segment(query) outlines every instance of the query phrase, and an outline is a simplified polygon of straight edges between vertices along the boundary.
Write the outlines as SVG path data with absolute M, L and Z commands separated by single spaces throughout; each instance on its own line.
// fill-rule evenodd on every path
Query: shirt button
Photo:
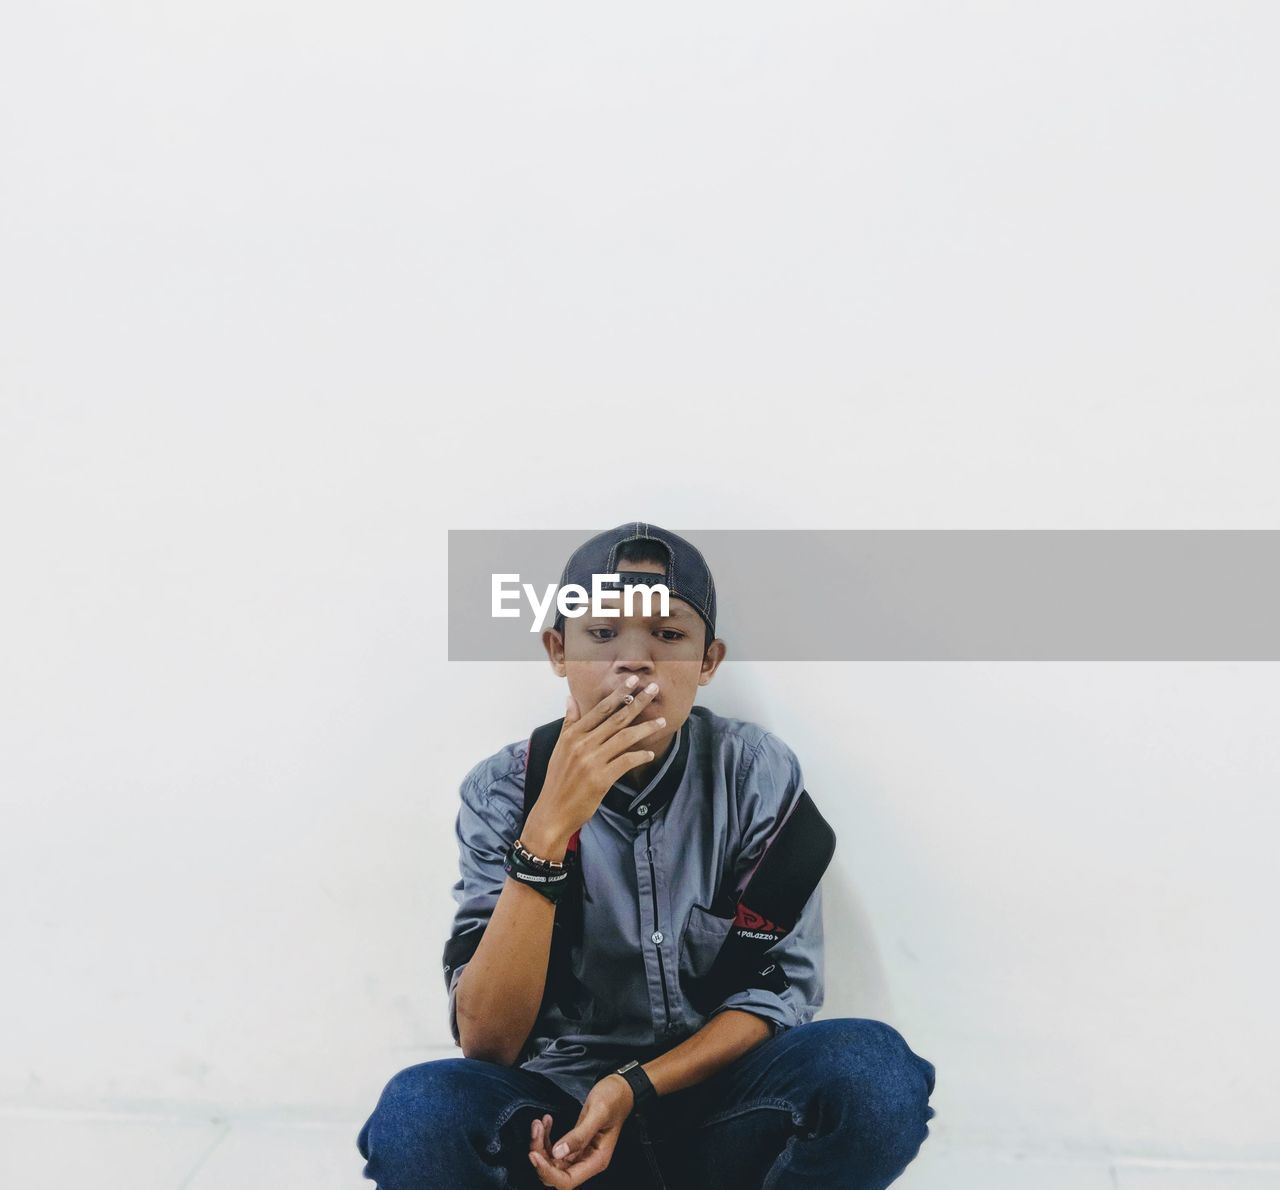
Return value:
M 637 813 L 642 816 L 647 815 L 648 810 L 647 806 L 643 804 L 637 807 Z
M 655 931 L 651 936 L 651 940 L 656 944 L 661 944 L 665 938 L 661 931 Z

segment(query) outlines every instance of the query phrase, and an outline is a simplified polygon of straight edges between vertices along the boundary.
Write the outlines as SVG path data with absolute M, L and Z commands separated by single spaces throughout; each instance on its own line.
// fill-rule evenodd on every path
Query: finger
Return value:
M 568 1190 L 575 1184 L 571 1179 L 569 1174 L 553 1166 L 539 1153 L 534 1151 L 530 1153 L 530 1159 L 542 1183 L 547 1186 L 557 1187 L 563 1190 Z
M 577 1186 L 603 1169 L 608 1165 L 613 1146 L 605 1143 L 602 1135 L 597 1135 L 592 1141 L 579 1155 L 582 1159 L 573 1164 L 574 1155 L 547 1163 L 543 1154 L 531 1154 L 538 1157 L 540 1164 L 535 1164 L 535 1168 L 545 1168 L 565 1179 L 553 1184 L 567 1186 Z
M 593 1117 L 582 1120 L 556 1143 L 551 1152 L 554 1158 L 576 1159 L 580 1150 L 596 1137 L 600 1130 L 599 1120 L 593 1112 Z
M 660 693 L 657 682 L 651 682 L 632 695 L 632 700 L 628 703 L 624 694 L 619 706 L 588 733 L 590 739 L 597 742 L 607 739 L 634 720 L 653 700 Z
M 644 721 L 622 729 L 599 746 L 601 755 L 607 760 L 642 742 L 648 737 L 661 732 L 666 726 L 666 717 L 659 717 L 652 720 Z
M 591 731 L 619 708 L 625 705 L 624 699 L 630 692 L 629 688 L 623 687 L 612 691 L 603 698 L 599 702 L 576 721 L 577 729 L 584 733 Z M 638 684 L 638 680 L 632 686 Z
M 602 1171 L 607 1167 L 610 1161 L 611 1149 L 596 1147 L 585 1158 L 566 1171 L 569 1179 L 567 1186 L 576 1187 Z
M 539 1134 L 538 1143 L 532 1147 L 538 1152 L 551 1164 L 558 1168 L 563 1168 L 566 1163 L 552 1158 L 550 1147 L 553 1122 L 551 1115 L 545 1115 L 539 1123 Z
M 539 1153 L 551 1163 L 559 1166 L 563 1163 L 553 1161 L 548 1147 L 550 1139 L 552 1126 L 552 1119 L 550 1115 L 546 1115 L 539 1119 L 532 1120 L 531 1129 L 532 1136 L 530 1151 Z
M 611 761 L 604 771 L 611 787 L 622 776 L 633 769 L 655 760 L 655 753 L 651 750 L 639 750 L 625 753 Z
M 562 1166 L 577 1160 L 582 1154 L 583 1146 L 592 1140 L 600 1131 L 602 1112 L 597 1104 L 584 1103 L 576 1121 L 571 1129 L 563 1134 L 555 1144 L 549 1156 L 553 1161 Z

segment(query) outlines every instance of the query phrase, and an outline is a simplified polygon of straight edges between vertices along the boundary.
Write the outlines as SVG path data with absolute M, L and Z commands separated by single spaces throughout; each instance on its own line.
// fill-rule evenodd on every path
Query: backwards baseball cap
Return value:
M 715 638 L 716 594 L 711 572 L 699 550 L 677 534 L 646 522 L 629 522 L 593 536 L 574 551 L 564 569 L 559 582 L 560 589 L 573 583 L 591 590 L 593 574 L 619 574 L 619 582 L 604 584 L 604 590 L 629 584 L 665 584 L 671 597 L 684 600 L 699 614 L 706 626 L 706 645 Z M 633 553 L 643 551 L 665 556 L 665 573 L 619 570 L 616 563 L 619 556 L 626 558 L 629 550 Z M 563 634 L 565 617 L 558 612 L 553 626 Z

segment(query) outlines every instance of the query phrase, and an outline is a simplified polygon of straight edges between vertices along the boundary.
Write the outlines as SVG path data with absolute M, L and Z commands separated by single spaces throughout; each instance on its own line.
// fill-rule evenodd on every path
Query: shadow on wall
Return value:
M 893 1011 L 881 956 L 871 923 L 853 883 L 840 867 L 840 855 L 838 851 L 822 882 L 826 996 L 816 1019 L 840 1017 L 865 1017 L 893 1023 Z
M 843 1017 L 863 1017 L 895 1023 L 883 962 L 871 921 L 850 875 L 841 865 L 849 860 L 847 850 L 841 849 L 838 820 L 828 818 L 837 828 L 837 848 L 822 881 L 826 995 L 815 1019 Z M 728 678 L 714 710 L 723 715 L 741 718 L 766 725 L 776 721 L 775 709 L 767 687 L 751 681 L 750 674 Z M 809 788 L 820 811 L 831 814 L 833 806 L 825 792 Z

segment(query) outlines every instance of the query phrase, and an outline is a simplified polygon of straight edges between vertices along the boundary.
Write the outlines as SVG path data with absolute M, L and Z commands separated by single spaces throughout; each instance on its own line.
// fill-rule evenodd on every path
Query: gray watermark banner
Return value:
M 713 573 L 719 601 L 717 635 L 727 642 L 729 659 L 761 661 L 950 660 L 1063 661 L 1280 661 L 1280 530 L 693 530 L 673 529 L 701 550 Z M 517 617 L 494 617 L 494 575 L 514 575 L 542 595 L 558 582 L 565 562 L 580 544 L 599 530 L 450 530 L 448 539 L 449 659 L 460 661 L 533 660 L 545 657 L 530 601 L 512 597 L 505 606 L 520 609 Z

